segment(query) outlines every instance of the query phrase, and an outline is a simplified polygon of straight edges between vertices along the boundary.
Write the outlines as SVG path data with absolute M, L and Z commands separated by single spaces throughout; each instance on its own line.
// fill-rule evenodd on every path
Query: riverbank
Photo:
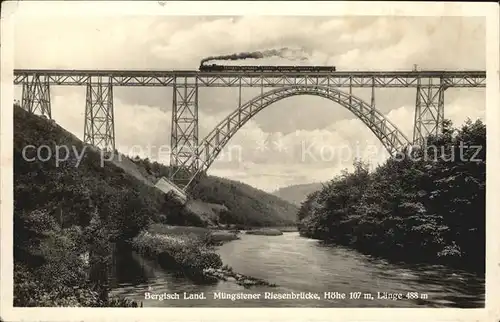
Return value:
M 163 234 L 153 234 L 145 230 L 132 240 L 132 248 L 143 256 L 157 260 L 160 265 L 164 268 L 183 272 L 190 277 L 203 278 L 203 270 L 209 268 L 218 268 L 222 267 L 222 262 L 219 255 L 215 253 L 210 245 L 206 243 L 202 238 L 199 238 L 194 235 L 183 235 L 171 236 Z
M 223 266 L 222 260 L 215 250 L 215 246 L 219 246 L 232 240 L 240 239 L 238 231 L 215 230 L 198 227 L 191 227 L 169 226 L 156 224 L 149 227 L 147 231 L 143 231 L 132 240 L 132 249 L 143 256 L 157 261 L 162 268 L 179 272 L 191 279 L 201 283 L 211 283 L 219 280 L 226 281 L 232 281 L 242 286 L 247 287 L 259 285 L 276 286 L 273 284 L 269 283 L 264 280 L 241 274 L 234 272 L 232 268 L 226 265 Z
M 152 234 L 157 234 L 171 236 L 189 236 L 200 239 L 209 244 L 219 246 L 224 243 L 234 240 L 240 239 L 239 235 L 242 233 L 258 235 L 273 236 L 281 235 L 286 232 L 297 232 L 298 228 L 293 226 L 277 227 L 247 227 L 232 225 L 213 227 L 208 228 L 204 227 L 186 226 L 175 226 L 160 224 L 153 224 L 148 227 L 147 231 Z
M 173 226 L 161 224 L 153 224 L 148 227 L 147 231 L 152 234 L 164 235 L 166 236 L 183 238 L 186 237 L 199 240 L 208 245 L 213 246 L 218 246 L 226 242 L 240 239 L 238 230 L 217 229 L 201 227 L 187 226 Z

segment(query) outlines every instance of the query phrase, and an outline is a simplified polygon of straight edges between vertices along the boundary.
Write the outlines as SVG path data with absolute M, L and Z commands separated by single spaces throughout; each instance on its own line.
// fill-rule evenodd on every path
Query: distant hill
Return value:
M 295 205 L 300 206 L 301 202 L 305 200 L 307 196 L 311 193 L 321 189 L 322 187 L 322 183 L 310 183 L 308 184 L 304 184 L 294 185 L 282 188 L 279 189 L 273 192 L 273 196 L 274 195 Z

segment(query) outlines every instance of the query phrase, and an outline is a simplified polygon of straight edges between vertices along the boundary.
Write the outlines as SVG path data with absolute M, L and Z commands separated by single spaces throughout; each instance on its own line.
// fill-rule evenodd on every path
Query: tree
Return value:
M 485 231 L 486 127 L 481 121 L 468 121 L 460 128 L 453 128 L 447 120 L 441 135 L 427 137 L 427 148 L 403 151 L 397 158 L 391 158 L 370 173 L 366 164 L 356 159 L 353 172 L 343 171 L 341 175 L 333 179 L 319 191 L 310 195 L 302 205 L 298 213 L 300 233 L 305 236 L 322 239 L 352 247 L 367 253 L 397 260 L 432 262 L 457 266 L 484 273 Z

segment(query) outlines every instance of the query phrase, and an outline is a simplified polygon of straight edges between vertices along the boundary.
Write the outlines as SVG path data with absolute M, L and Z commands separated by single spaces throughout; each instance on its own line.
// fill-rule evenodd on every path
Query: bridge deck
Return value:
M 466 70 L 460 71 L 438 70 L 408 71 L 344 71 L 326 72 L 322 71 L 314 72 L 305 71 L 297 72 L 286 72 L 264 71 L 257 72 L 239 71 L 220 71 L 214 72 L 194 70 L 89 70 L 37 69 L 14 69 L 14 75 L 47 75 L 86 76 L 111 76 L 134 77 L 170 76 L 183 77 L 192 77 L 197 76 L 201 77 L 218 76 L 267 76 L 265 77 L 273 76 L 277 77 L 286 76 L 318 76 L 357 77 L 379 77 L 383 76 L 394 77 L 413 77 L 417 76 L 424 77 L 439 77 L 443 76 L 448 77 L 485 77 L 487 72 L 479 70 Z
M 102 77 L 104 82 L 110 81 L 114 86 L 172 86 L 176 84 L 187 84 L 202 87 L 276 87 L 296 85 L 320 85 L 338 87 L 415 87 L 419 84 L 434 84 L 431 86 L 439 86 L 440 79 L 449 87 L 484 87 L 486 83 L 486 72 L 478 70 L 449 71 L 445 70 L 401 71 L 357 71 L 313 72 L 305 71 L 289 72 L 261 71 L 257 72 L 239 71 L 219 71 L 215 72 L 191 70 L 78 70 L 14 69 L 14 84 L 21 84 L 27 82 L 34 76 L 43 77 L 45 81 L 52 85 L 85 85 L 89 83 L 97 82 L 99 77 Z

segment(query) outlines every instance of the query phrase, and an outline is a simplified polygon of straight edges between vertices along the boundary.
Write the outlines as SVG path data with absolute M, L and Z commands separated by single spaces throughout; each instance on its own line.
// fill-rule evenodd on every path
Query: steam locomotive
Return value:
M 236 71 L 259 72 L 332 72 L 336 71 L 336 66 L 240 66 L 222 65 L 218 65 L 214 64 L 208 65 L 201 64 L 199 68 L 200 71 L 216 72 L 227 71 Z

